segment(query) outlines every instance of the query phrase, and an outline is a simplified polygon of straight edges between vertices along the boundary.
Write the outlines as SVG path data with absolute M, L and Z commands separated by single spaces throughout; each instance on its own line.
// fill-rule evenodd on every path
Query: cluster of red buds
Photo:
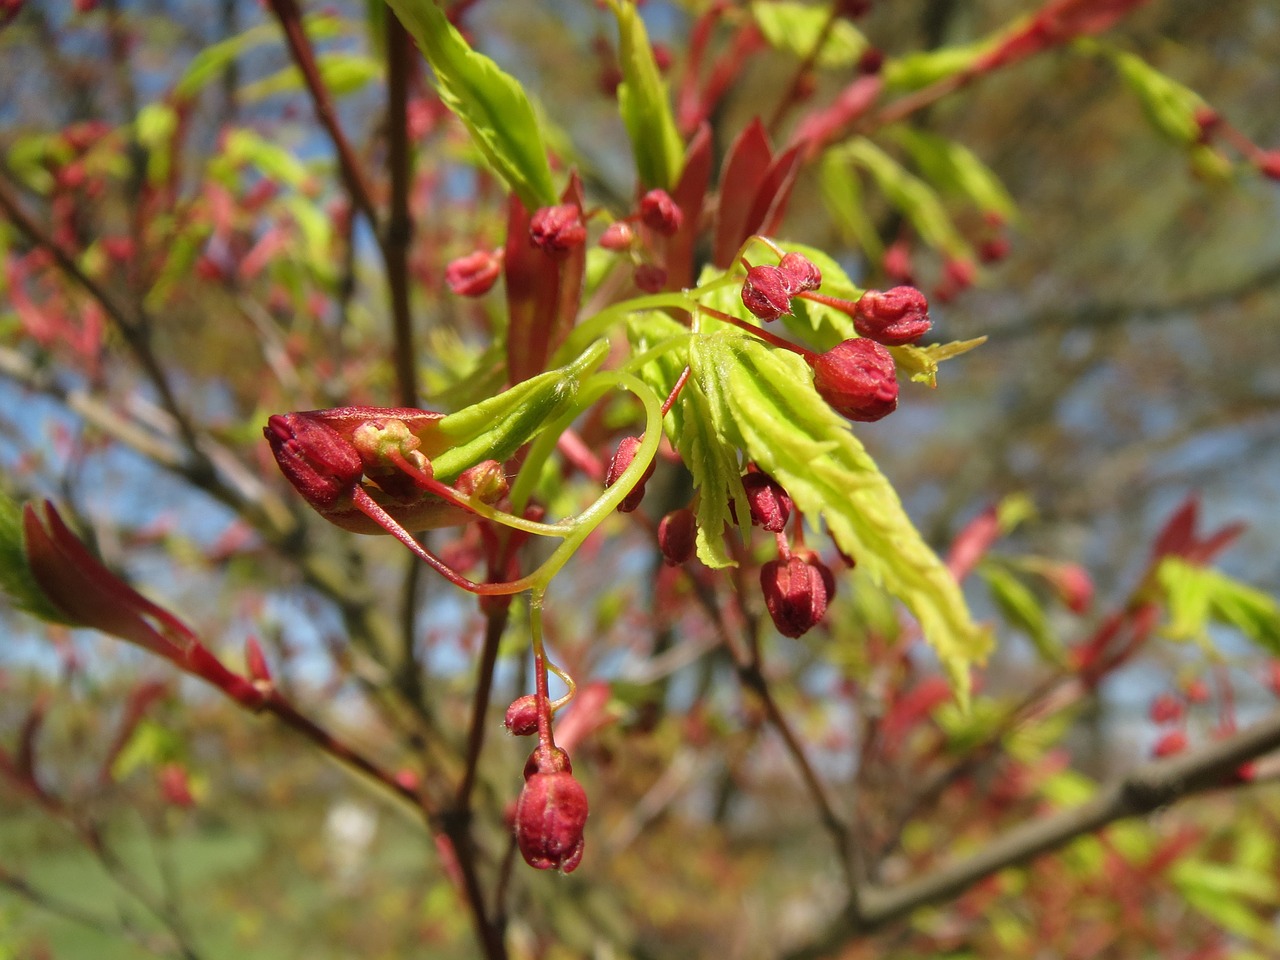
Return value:
M 574 777 L 568 754 L 553 743 L 550 727 L 551 705 L 544 695 L 527 695 L 516 699 L 508 708 L 505 721 L 508 731 L 515 736 L 539 735 L 539 743 L 527 759 L 523 773 L 525 782 L 516 804 L 513 827 L 517 845 L 526 863 L 537 869 L 556 869 L 570 873 L 580 864 L 584 847 L 584 829 L 589 810 L 585 790 Z

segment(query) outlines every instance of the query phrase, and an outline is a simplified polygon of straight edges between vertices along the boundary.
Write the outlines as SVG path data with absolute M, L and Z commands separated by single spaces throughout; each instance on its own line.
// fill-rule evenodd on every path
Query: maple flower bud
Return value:
M 600 246 L 605 249 L 617 252 L 626 250 L 630 247 L 634 239 L 634 232 L 629 224 L 623 221 L 615 221 L 606 228 L 598 241 Z
M 822 280 L 821 272 L 813 262 L 803 255 L 795 252 L 789 252 L 784 255 L 779 264 L 779 268 L 786 276 L 790 283 L 791 291 L 797 293 L 815 290 L 820 287 Z
M 847 340 L 817 356 L 812 362 L 815 389 L 835 410 L 851 420 L 873 423 L 897 409 L 898 387 L 893 357 L 885 347 L 870 339 L 858 338 Z
M 539 744 L 527 759 L 523 771 L 523 776 L 526 781 L 539 774 L 548 774 L 564 772 L 572 773 L 572 766 L 567 752 L 563 749 L 545 744 Z
M 538 728 L 538 699 L 536 695 L 530 694 L 518 698 L 511 703 L 506 711 L 504 723 L 508 732 L 515 736 L 528 736 L 534 734 Z
M 611 487 L 631 464 L 640 445 L 641 441 L 639 437 L 629 436 L 621 440 L 612 458 L 605 477 L 605 488 Z M 656 462 L 651 461 L 640 480 L 619 505 L 618 511 L 625 513 L 633 512 L 639 505 L 644 495 L 646 482 L 652 475 Z
M 454 482 L 454 488 L 464 495 L 491 504 L 500 500 L 509 492 L 509 482 L 502 466 L 497 460 L 485 460 L 463 471 Z
M 767 531 L 776 533 L 784 530 L 793 508 L 793 501 L 784 489 L 772 478 L 763 472 L 750 472 L 741 478 L 749 508 L 752 522 Z
M 696 544 L 696 524 L 693 511 L 686 507 L 666 514 L 659 523 L 658 532 L 658 542 L 665 563 L 670 566 L 680 566 L 693 556 Z
M 1184 705 L 1180 699 L 1169 693 L 1162 693 L 1152 700 L 1148 714 L 1153 722 L 1161 725 L 1176 722 L 1182 719 L 1184 712 Z
M 445 271 L 445 279 L 452 292 L 460 296 L 479 297 L 486 293 L 493 287 L 501 273 L 501 257 L 490 251 L 476 251 L 465 256 L 455 259 L 448 264 Z
M 634 272 L 634 280 L 638 288 L 644 292 L 653 293 L 660 292 L 665 286 L 668 276 L 666 269 L 657 265 L 645 263 L 637 266 Z
M 584 828 L 588 813 L 588 801 L 585 791 L 569 771 L 536 773 L 527 780 L 518 798 L 515 815 L 515 833 L 518 847 L 527 864 L 537 869 L 558 869 L 565 873 L 571 872 L 580 864 L 584 846 Z
M 649 191 L 641 198 L 639 206 L 640 218 L 644 225 L 664 236 L 672 236 L 679 230 L 683 219 L 683 214 L 679 207 L 667 192 L 661 189 L 654 189 Z
M 793 288 L 787 274 L 778 267 L 769 265 L 760 265 L 749 268 L 743 284 L 741 295 L 743 303 L 752 314 L 763 321 L 772 321 L 782 315 L 791 313 L 791 299 Z
M 855 329 L 859 335 L 886 345 L 902 345 L 916 342 L 932 327 L 928 314 L 928 302 L 923 293 L 914 287 L 900 286 L 886 291 L 867 290 L 855 304 L 853 316 Z
M 766 606 L 775 626 L 784 636 L 798 638 L 819 622 L 825 614 L 829 598 L 833 594 L 834 579 L 830 571 L 817 560 L 806 560 L 799 556 L 794 555 L 784 560 L 772 560 L 761 568 L 761 586 Z
M 1176 755 L 1186 750 L 1188 743 L 1186 733 L 1180 729 L 1174 729 L 1166 732 L 1158 739 L 1152 750 L 1153 756 L 1157 758 L 1164 758 Z
M 335 429 L 312 417 L 297 413 L 270 416 L 264 434 L 283 474 L 308 502 L 319 509 L 329 507 L 353 490 L 363 474 L 364 466 L 357 449 Z
M 530 226 L 531 241 L 547 254 L 557 259 L 566 256 L 571 249 L 584 243 L 586 238 L 586 228 L 582 221 L 580 208 L 572 203 L 541 208 L 532 215 Z

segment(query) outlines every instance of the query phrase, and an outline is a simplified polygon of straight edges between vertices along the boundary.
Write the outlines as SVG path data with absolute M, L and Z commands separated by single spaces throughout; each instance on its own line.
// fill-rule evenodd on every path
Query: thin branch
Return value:
M 397 17 L 388 14 L 386 18 L 386 44 L 388 88 L 387 128 L 388 168 L 391 196 L 390 208 L 385 234 L 381 239 L 392 310 L 394 344 L 393 359 L 400 405 L 410 407 L 417 406 L 418 388 L 409 293 L 408 255 L 412 239 L 413 222 L 409 212 L 409 196 L 411 184 L 411 159 L 408 136 L 407 104 L 412 45 L 409 35 Z
M 509 619 L 509 603 L 500 603 L 490 606 L 487 612 L 485 635 L 480 659 L 477 665 L 477 680 L 472 702 L 472 713 L 468 738 L 465 772 L 458 789 L 455 805 L 461 810 L 469 810 L 471 795 L 475 783 L 479 760 L 485 736 L 487 711 L 491 695 L 494 671 L 501 640 Z
M 1127 775 L 1103 787 L 1092 800 L 1056 814 L 1014 827 L 970 856 L 948 863 L 925 875 L 890 888 L 872 886 L 862 889 L 861 909 L 853 916 L 843 916 L 815 943 L 789 955 L 792 960 L 821 957 L 852 937 L 869 933 L 907 916 L 918 908 L 952 899 L 979 881 L 1002 870 L 1023 865 L 1082 836 L 1096 832 L 1117 821 L 1146 814 L 1196 793 L 1236 783 L 1240 765 L 1280 747 L 1280 711 L 1235 735 L 1175 757 L 1143 763 Z

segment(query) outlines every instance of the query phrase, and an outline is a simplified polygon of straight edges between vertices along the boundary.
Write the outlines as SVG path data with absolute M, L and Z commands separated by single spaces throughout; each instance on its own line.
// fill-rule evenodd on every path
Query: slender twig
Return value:
M 476 668 L 476 687 L 472 701 L 472 712 L 468 736 L 466 760 L 463 778 L 458 788 L 455 804 L 460 810 L 469 810 L 472 791 L 476 780 L 479 759 L 485 738 L 487 709 L 490 702 L 494 671 L 501 639 L 509 619 L 509 604 L 498 603 L 490 606 L 486 613 L 486 624 L 482 652 Z
M 394 345 L 393 358 L 400 406 L 416 407 L 418 394 L 417 371 L 409 296 L 408 254 L 412 239 L 412 220 L 408 211 L 412 171 L 408 132 L 407 105 L 411 46 L 410 37 L 397 17 L 388 14 L 386 18 L 386 44 L 388 91 L 387 128 L 388 168 L 390 183 L 390 209 L 382 244 L 392 310 Z

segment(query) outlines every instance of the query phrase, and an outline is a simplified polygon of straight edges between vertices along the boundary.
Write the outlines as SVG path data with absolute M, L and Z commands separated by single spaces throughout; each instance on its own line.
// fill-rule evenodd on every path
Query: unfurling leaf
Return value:
M 619 57 L 623 78 L 617 93 L 620 111 L 631 142 L 640 183 L 644 189 L 672 190 L 679 179 L 683 162 L 684 146 L 677 128 L 665 85 L 656 63 L 643 21 L 632 3 L 609 0 L 619 26 Z

